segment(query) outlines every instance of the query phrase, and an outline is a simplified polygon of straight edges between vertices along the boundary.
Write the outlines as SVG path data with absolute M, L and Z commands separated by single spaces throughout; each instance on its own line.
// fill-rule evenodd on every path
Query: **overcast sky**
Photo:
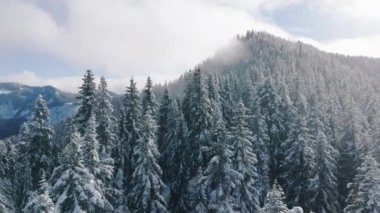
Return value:
M 248 30 L 262 30 L 290 40 L 300 40 L 314 45 L 323 50 L 351 55 L 360 55 L 380 57 L 380 1 L 376 0 L 53 0 L 0 0 L 0 82 L 11 81 L 34 85 L 53 85 L 65 91 L 75 92 L 81 81 L 81 77 L 86 69 L 92 69 L 97 76 L 103 75 L 108 79 L 111 90 L 122 93 L 132 75 L 141 84 L 149 74 L 156 83 L 174 79 L 214 53 L 219 48 L 228 43 L 237 34 L 243 34 Z

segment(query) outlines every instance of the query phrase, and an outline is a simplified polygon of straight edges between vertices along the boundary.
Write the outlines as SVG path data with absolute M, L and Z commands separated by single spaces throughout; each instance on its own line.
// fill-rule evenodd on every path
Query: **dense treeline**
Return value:
M 283 41 L 268 35 L 249 32 L 245 37 L 238 37 L 233 50 L 241 55 L 229 61 L 218 53 L 214 59 L 206 61 L 197 68 L 188 72 L 178 84 L 165 86 L 162 91 L 155 92 L 152 81 L 149 77 L 141 93 L 132 79 L 127 87 L 121 106 L 113 105 L 106 81 L 103 77 L 97 87 L 91 70 L 85 73 L 78 97 L 78 110 L 75 116 L 67 120 L 64 129 L 56 132 L 48 122 L 48 111 L 44 97 L 38 97 L 32 117 L 23 127 L 17 139 L 9 139 L 1 142 L 0 157 L 3 163 L 0 172 L 0 212 L 271 212 L 287 212 L 289 208 L 300 206 L 307 212 L 380 212 L 380 154 L 379 137 L 380 117 L 377 113 L 378 98 L 376 80 L 380 76 L 370 73 L 370 67 L 376 63 L 369 59 L 362 60 L 369 63 L 358 78 L 357 67 L 349 65 L 346 57 L 323 53 L 304 45 Z M 173 90 L 183 86 L 185 90 L 181 93 Z

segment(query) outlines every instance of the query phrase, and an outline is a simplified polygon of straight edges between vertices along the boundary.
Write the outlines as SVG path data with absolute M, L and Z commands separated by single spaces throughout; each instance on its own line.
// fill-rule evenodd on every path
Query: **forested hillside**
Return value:
M 245 36 L 238 36 L 230 46 L 221 50 L 176 81 L 156 88 L 149 77 L 140 92 L 133 79 L 126 83 L 126 90 L 120 105 L 114 105 L 105 78 L 95 83 L 93 71 L 86 71 L 77 99 L 78 109 L 74 116 L 66 120 L 64 128 L 54 129 L 48 121 L 49 110 L 43 96 L 37 98 L 32 116 L 23 126 L 18 136 L 0 141 L 0 212 L 197 212 L 245 212 L 285 213 L 292 208 L 315 213 L 355 212 L 370 213 L 380 212 L 380 116 L 379 112 L 380 60 L 361 57 L 350 57 L 323 52 L 305 44 L 291 42 L 263 33 L 248 32 Z

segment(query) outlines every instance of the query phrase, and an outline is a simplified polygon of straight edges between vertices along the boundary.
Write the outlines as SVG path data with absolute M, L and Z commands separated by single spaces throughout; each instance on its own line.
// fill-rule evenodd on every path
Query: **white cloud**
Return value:
M 197 64 L 214 53 L 216 49 L 224 45 L 238 33 L 245 33 L 248 29 L 265 30 L 280 35 L 287 36 L 286 32 L 272 24 L 258 20 L 248 11 L 211 1 L 191 0 L 148 0 L 136 1 L 112 0 L 108 1 L 98 0 L 67 0 L 67 16 L 63 24 L 57 24 L 51 15 L 44 10 L 29 2 L 20 0 L 15 1 L 5 0 L 0 0 L 1 7 L 0 12 L 0 29 L 5 32 L 0 35 L 0 48 L 5 49 L 12 49 L 16 47 L 22 51 L 32 52 L 36 51 L 58 57 L 69 63 L 88 68 L 105 70 L 109 74 L 116 77 L 128 77 L 132 75 L 139 75 L 146 76 L 152 73 L 160 73 L 157 81 L 171 80 L 179 76 L 182 72 L 192 68 Z M 257 7 L 270 4 L 259 3 Z
M 342 53 L 340 54 L 359 56 L 363 56 L 380 57 L 380 35 L 374 35 L 372 36 L 367 36 L 351 38 L 335 40 L 336 41 L 329 42 L 325 45 L 324 49 L 331 52 Z
M 368 20 L 366 21 L 380 18 L 380 13 L 377 11 L 380 6 L 380 2 L 377 0 L 321 0 L 319 1 L 313 1 L 313 6 L 318 6 L 321 11 L 322 12 L 331 14 L 342 19 L 346 19 L 349 18 L 351 19 Z
M 32 53 L 44 54 L 55 57 L 79 69 L 84 69 L 102 70 L 109 78 L 110 85 L 115 84 L 113 89 L 120 92 L 128 84 L 129 78 L 133 75 L 141 84 L 148 74 L 157 82 L 174 79 L 206 58 L 213 55 L 216 50 L 226 44 L 237 34 L 244 34 L 248 29 L 263 30 L 276 35 L 294 40 L 299 39 L 328 51 L 357 55 L 380 56 L 380 48 L 374 48 L 375 43 L 379 44 L 380 30 L 373 35 L 362 35 L 352 38 L 344 38 L 322 42 L 289 34 L 274 23 L 265 15 L 273 13 L 277 10 L 290 5 L 305 4 L 313 8 L 315 12 L 351 26 L 349 21 L 357 25 L 352 25 L 352 30 L 357 30 L 361 27 L 380 26 L 380 13 L 376 12 L 380 5 L 374 0 L 320 0 L 311 2 L 306 0 L 291 0 L 287 1 L 277 0 L 238 0 L 234 1 L 222 0 L 120 0 L 66 0 L 63 21 L 57 22 L 50 12 L 38 6 L 38 0 L 29 1 L 25 0 L 0 0 L 0 52 L 5 54 L 10 51 L 17 53 Z M 17 73 L 2 79 L 32 84 L 51 84 L 68 91 L 67 85 L 74 85 L 70 91 L 75 91 L 81 78 L 76 76 L 57 78 L 43 78 L 29 72 Z M 64 72 L 56 76 L 65 76 Z
M 45 13 L 31 4 L 23 3 L 18 1 L 6 0 L 0 0 L 0 27 L 1 31 L 0 36 L 0 45 L 2 52 L 9 51 L 29 51 L 34 52 L 45 51 L 53 45 L 53 41 L 58 35 L 58 31 L 53 20 Z
M 272 12 L 276 10 L 277 9 L 292 5 L 297 4 L 302 2 L 302 0 L 286 0 L 288 1 L 280 0 L 253 0 L 255 1 L 249 0 L 237 0 L 233 1 L 229 0 L 208 0 L 207 2 L 211 4 L 213 4 L 225 6 L 238 10 L 242 11 L 246 11 L 257 16 L 257 15 L 261 15 L 266 12 Z
M 380 8 L 380 1 L 376 0 L 323 0 L 313 1 L 301 0 L 309 6 L 309 10 L 315 12 L 319 17 L 323 17 L 325 21 L 331 22 L 333 32 L 335 29 L 335 33 L 339 34 L 339 38 L 343 39 L 357 37 L 364 37 L 376 35 L 380 35 L 380 14 L 377 9 Z

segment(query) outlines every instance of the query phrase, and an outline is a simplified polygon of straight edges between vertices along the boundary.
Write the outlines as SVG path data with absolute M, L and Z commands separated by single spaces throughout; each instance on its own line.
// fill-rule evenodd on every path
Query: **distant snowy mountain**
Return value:
M 36 97 L 41 94 L 46 101 L 50 110 L 50 121 L 54 124 L 59 122 L 70 115 L 75 111 L 76 107 L 73 103 L 74 103 L 75 98 L 73 94 L 63 92 L 51 86 L 36 87 L 15 83 L 0 83 L 0 139 L 5 138 L 18 133 L 20 127 L 24 121 L 28 119 L 33 108 Z

